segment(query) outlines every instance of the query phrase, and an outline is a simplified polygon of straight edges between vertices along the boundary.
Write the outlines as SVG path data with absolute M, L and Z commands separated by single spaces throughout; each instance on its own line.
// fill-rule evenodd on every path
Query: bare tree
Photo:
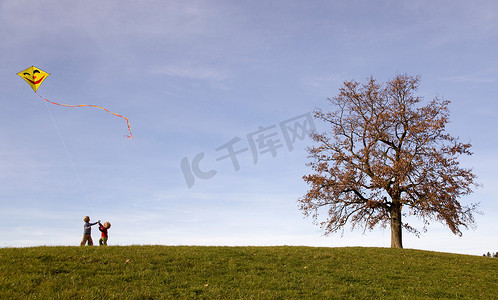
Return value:
M 342 229 L 349 223 L 352 227 L 361 226 L 366 230 L 378 225 L 391 227 L 391 248 L 402 248 L 402 228 L 418 235 L 420 231 L 401 220 L 408 213 L 424 220 L 423 231 L 432 220 L 444 223 L 454 234 L 461 235 L 461 227 L 466 228 L 474 223 L 473 215 L 478 205 L 462 206 L 458 198 L 472 193 L 472 188 L 477 187 L 472 170 L 460 167 L 458 159 L 460 155 L 471 155 L 469 143 L 461 143 L 444 130 L 449 120 L 448 101 L 436 98 L 425 106 L 421 106 L 422 98 L 414 94 L 418 88 L 420 76 L 399 75 L 382 85 L 372 77 L 364 85 L 354 81 L 345 82 L 337 96 L 328 100 L 335 109 L 331 112 L 315 111 L 315 117 L 330 126 L 330 132 L 310 134 L 316 145 L 308 149 L 310 163 L 313 173 L 302 177 L 310 186 L 305 196 L 299 199 L 299 205 L 304 214 L 313 218 L 314 222 L 322 226 L 326 235 Z M 320 217 L 322 213 L 326 214 L 325 218 Z

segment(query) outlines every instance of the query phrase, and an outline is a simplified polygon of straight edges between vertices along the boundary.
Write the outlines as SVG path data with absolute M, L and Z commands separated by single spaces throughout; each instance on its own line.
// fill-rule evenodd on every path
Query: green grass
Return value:
M 498 259 L 482 257 L 403 249 L 375 248 L 323 248 L 301 247 L 208 247 L 186 246 L 113 246 L 109 247 L 58 247 L 0 248 L 0 299 L 72 299 L 76 298 L 95 299 L 161 299 L 165 298 L 182 299 L 304 299 L 308 298 L 323 299 L 366 298 L 371 299 L 415 299 L 438 298 L 496 299 L 498 295 Z

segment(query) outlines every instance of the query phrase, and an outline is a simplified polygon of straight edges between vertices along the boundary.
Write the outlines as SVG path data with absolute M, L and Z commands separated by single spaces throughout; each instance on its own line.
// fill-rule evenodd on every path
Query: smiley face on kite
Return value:
M 45 72 L 37 67 L 32 66 L 16 74 L 20 76 L 20 77 L 24 79 L 32 88 L 35 92 L 36 92 L 38 88 L 41 84 L 50 74 Z

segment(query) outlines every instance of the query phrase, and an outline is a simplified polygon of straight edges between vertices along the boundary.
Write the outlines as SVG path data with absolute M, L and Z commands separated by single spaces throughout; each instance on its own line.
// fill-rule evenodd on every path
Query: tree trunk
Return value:
M 401 208 L 401 204 L 397 203 L 393 203 L 393 205 L 391 208 L 390 214 L 391 220 L 391 248 L 403 248 L 402 243 L 402 233 Z

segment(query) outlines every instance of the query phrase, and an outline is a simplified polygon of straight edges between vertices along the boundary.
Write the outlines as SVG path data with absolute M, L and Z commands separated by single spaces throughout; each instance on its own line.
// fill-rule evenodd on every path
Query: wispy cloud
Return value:
M 458 83 L 493 83 L 497 81 L 498 77 L 498 69 L 494 68 L 495 69 L 482 70 L 482 71 L 465 74 L 456 75 L 456 76 L 445 77 L 440 80 L 444 81 L 448 81 Z
M 334 86 L 342 84 L 345 80 L 352 79 L 350 78 L 346 78 L 346 75 L 343 73 L 339 74 L 333 73 L 332 74 L 320 75 L 313 77 L 309 77 L 303 78 L 300 83 L 306 86 L 317 87 L 327 87 Z
M 0 7 L 0 14 L 4 23 L 9 25 L 14 29 L 26 33 L 19 38 L 29 39 L 41 32 L 87 33 L 93 37 L 105 37 L 110 38 L 123 37 L 128 38 L 134 36 L 149 37 L 174 36 L 178 38 L 185 37 L 203 32 L 206 27 L 206 20 L 212 10 L 200 1 L 148 1 L 147 5 L 136 2 L 125 3 L 113 0 L 107 1 L 88 1 L 84 3 L 56 1 L 21 1 L 4 1 Z
M 156 68 L 152 70 L 152 73 L 169 76 L 182 78 L 189 79 L 204 80 L 213 81 L 221 81 L 226 80 L 229 76 L 228 71 L 220 67 L 216 66 L 201 65 L 187 64 L 180 64 L 176 65 L 170 65 Z

